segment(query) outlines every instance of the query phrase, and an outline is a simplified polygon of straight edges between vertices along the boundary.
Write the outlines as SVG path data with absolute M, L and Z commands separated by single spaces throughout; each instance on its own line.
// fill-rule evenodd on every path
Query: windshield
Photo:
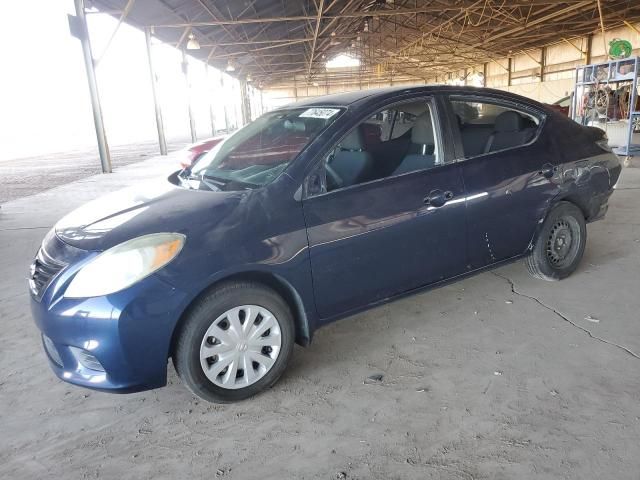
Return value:
M 198 180 L 213 190 L 230 190 L 260 187 L 273 181 L 300 152 L 329 125 L 334 122 L 341 110 L 337 108 L 304 107 L 276 111 L 265 114 L 243 128 L 202 156 L 187 174 L 190 180 Z

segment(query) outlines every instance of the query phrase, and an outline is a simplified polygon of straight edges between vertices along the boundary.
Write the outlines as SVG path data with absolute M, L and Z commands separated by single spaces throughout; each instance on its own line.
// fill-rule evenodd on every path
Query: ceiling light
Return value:
M 343 53 L 341 53 L 327 62 L 325 67 L 328 69 L 341 68 L 356 67 L 360 66 L 360 60 L 353 56 Z
M 190 33 L 188 37 L 189 39 L 186 46 L 187 50 L 199 50 L 200 46 L 199 42 L 195 39 L 194 33 Z
M 317 82 L 313 82 L 313 84 L 311 84 L 315 87 L 318 87 L 319 85 L 319 83 Z
M 234 72 L 235 70 L 235 68 L 231 60 L 229 60 L 227 65 L 226 70 L 228 72 Z
M 369 32 L 369 25 L 368 20 L 365 20 L 363 30 L 363 32 Z

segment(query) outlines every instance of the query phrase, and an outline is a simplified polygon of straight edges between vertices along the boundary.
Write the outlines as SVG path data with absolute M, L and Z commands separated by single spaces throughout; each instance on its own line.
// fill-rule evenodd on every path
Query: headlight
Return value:
M 81 298 L 100 296 L 116 292 L 131 286 L 164 266 L 179 254 L 184 244 L 186 236 L 176 233 L 158 233 L 142 236 L 122 243 L 100 254 L 81 269 L 75 276 L 67 288 L 64 297 Z

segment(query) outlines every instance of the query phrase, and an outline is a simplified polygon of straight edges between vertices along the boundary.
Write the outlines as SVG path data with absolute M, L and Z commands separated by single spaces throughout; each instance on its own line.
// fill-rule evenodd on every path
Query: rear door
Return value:
M 379 177 L 328 191 L 324 189 L 306 195 L 303 204 L 307 228 L 316 305 L 321 318 L 328 318 L 464 272 L 466 262 L 465 241 L 464 189 L 459 164 L 445 161 L 441 140 L 441 132 L 437 129 L 435 150 L 436 162 L 431 167 L 396 175 L 381 163 L 402 161 L 406 152 L 396 152 L 397 157 L 383 149 L 376 147 L 377 154 L 365 151 L 371 147 L 364 145 L 359 154 L 373 156 Z M 435 128 L 439 125 L 434 102 L 424 100 L 431 110 Z M 327 174 L 323 170 L 327 158 L 319 167 L 322 176 Z M 384 119 L 388 117 L 387 112 L 376 117 Z
M 559 178 L 555 148 L 550 136 L 544 129 L 545 114 L 527 107 L 491 97 L 473 96 L 452 96 L 449 103 L 453 130 L 457 135 L 457 151 L 466 190 L 467 248 L 470 269 L 475 269 L 519 255 L 525 252 L 551 199 L 559 193 Z

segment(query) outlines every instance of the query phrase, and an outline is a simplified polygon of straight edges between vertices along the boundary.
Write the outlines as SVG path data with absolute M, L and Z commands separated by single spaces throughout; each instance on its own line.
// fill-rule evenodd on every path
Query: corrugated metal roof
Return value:
M 309 82 L 328 77 L 379 76 L 388 72 L 427 79 L 435 75 L 517 54 L 522 51 L 594 32 L 599 28 L 597 0 L 452 0 L 208 0 L 134 0 L 125 21 L 137 27 L 152 27 L 154 36 L 167 43 L 183 48 L 191 32 L 201 45 L 201 50 L 191 50 L 187 53 L 223 70 L 231 60 L 236 69 L 234 75 L 243 78 L 250 73 L 255 83 L 274 84 L 303 73 Z M 640 19 L 640 2 L 636 0 L 602 0 L 603 16 L 606 26 L 610 28 Z M 324 59 L 345 51 L 361 58 L 363 65 L 354 71 L 326 73 Z M 91 5 L 118 18 L 129 0 L 92 0 Z

